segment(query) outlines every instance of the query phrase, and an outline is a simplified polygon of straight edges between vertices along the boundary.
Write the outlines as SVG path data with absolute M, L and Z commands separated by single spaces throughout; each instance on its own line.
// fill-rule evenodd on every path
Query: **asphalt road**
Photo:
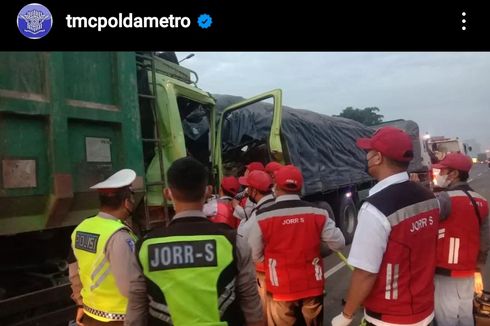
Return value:
M 326 258 L 324 262 L 326 281 L 326 296 L 324 300 L 324 325 L 330 325 L 330 320 L 342 311 L 342 299 L 346 297 L 351 275 L 351 271 L 335 253 Z M 470 174 L 469 183 L 472 188 L 490 201 L 490 169 L 487 164 L 475 164 Z M 490 290 L 490 259 L 488 259 L 483 276 L 486 290 Z M 362 317 L 362 312 L 360 309 L 357 313 L 354 322 L 350 325 L 358 325 Z M 349 246 L 342 251 L 346 258 L 351 246 Z

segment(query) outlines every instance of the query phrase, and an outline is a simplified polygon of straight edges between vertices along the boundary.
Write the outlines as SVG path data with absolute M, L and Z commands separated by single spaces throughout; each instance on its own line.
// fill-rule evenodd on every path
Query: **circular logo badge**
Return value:
M 20 11 L 17 17 L 17 25 L 20 32 L 26 37 L 30 39 L 39 39 L 47 35 L 50 31 L 52 27 L 53 23 L 53 19 L 51 14 L 49 10 L 44 6 L 40 4 L 36 3 L 32 3 L 23 7 Z

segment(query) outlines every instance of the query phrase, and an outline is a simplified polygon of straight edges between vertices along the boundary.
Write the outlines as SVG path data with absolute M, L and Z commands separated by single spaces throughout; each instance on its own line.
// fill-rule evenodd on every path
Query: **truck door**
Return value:
M 239 102 L 225 108 L 218 117 L 219 121 L 217 126 L 213 156 L 213 160 L 214 172 L 216 176 L 215 181 L 217 186 L 224 175 L 233 175 L 238 176 L 243 168 L 246 158 L 246 152 L 251 150 L 255 146 L 260 143 L 265 143 L 266 153 L 269 157 L 267 159 L 283 162 L 283 147 L 281 141 L 282 98 L 282 90 L 276 89 Z M 248 137 L 246 142 L 235 139 L 236 151 L 235 160 L 242 168 L 238 168 L 233 170 L 229 169 L 225 170 L 224 163 L 228 164 L 225 154 L 231 152 L 229 148 L 224 149 L 224 145 L 230 143 L 230 133 L 224 134 L 224 128 L 229 130 L 238 126 L 231 126 L 234 120 L 237 116 L 232 115 L 238 110 L 244 110 L 239 113 L 250 113 L 252 109 L 258 114 L 263 114 L 267 124 L 265 130 L 268 135 L 263 133 L 255 139 Z M 242 121 L 241 127 L 251 127 L 253 120 Z M 272 106 L 262 102 L 271 99 L 273 103 Z M 239 132 L 232 132 L 235 137 Z

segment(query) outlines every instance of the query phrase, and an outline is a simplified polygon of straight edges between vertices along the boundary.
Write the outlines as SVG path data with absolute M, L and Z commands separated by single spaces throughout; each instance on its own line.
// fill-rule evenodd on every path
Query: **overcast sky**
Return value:
M 379 107 L 386 120 L 400 119 L 411 119 L 419 124 L 421 133 L 476 140 L 482 146 L 481 150 L 490 149 L 490 53 L 452 53 L 352 52 L 348 53 L 290 52 L 286 53 L 276 52 L 194 52 L 195 56 L 183 62 L 184 66 L 196 71 L 199 76 L 199 87 L 212 93 L 227 94 L 249 97 L 276 88 L 283 89 L 283 104 L 291 107 L 310 110 L 329 115 L 338 114 L 346 107 L 364 108 L 374 106 Z M 178 59 L 182 59 L 191 52 L 177 52 Z

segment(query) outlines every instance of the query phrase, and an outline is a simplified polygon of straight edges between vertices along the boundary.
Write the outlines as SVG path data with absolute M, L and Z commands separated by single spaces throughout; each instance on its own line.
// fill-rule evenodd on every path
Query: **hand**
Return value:
M 482 276 L 480 272 L 475 272 L 474 275 L 474 292 L 478 294 L 481 294 L 483 290 L 483 283 Z
M 235 208 L 238 204 L 239 206 L 239 200 L 235 199 L 232 199 L 232 207 Z
M 344 316 L 344 315 L 341 311 L 341 313 L 334 318 L 333 318 L 331 323 L 332 325 L 333 326 L 349 326 L 352 321 L 352 319 L 350 319 Z
M 76 318 L 76 325 L 79 326 L 84 326 L 84 323 L 83 325 L 82 320 L 84 315 L 84 311 L 82 307 L 78 307 L 77 309 Z

